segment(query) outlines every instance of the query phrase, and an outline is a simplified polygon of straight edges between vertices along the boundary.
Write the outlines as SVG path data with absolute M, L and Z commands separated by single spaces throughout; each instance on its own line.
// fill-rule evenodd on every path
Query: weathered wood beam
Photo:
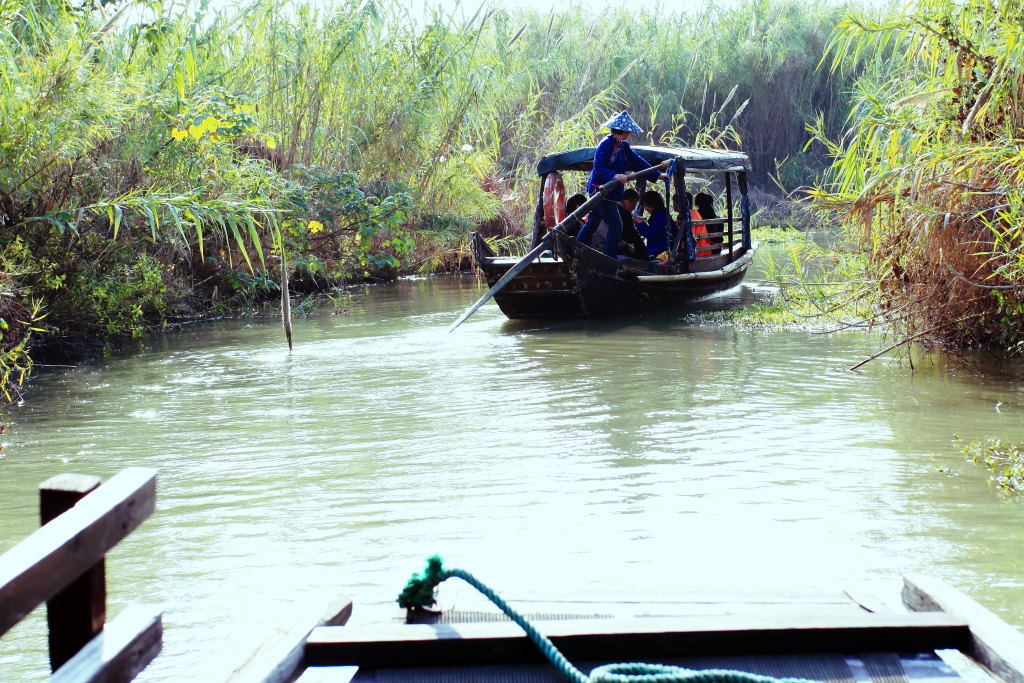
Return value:
M 39 605 L 53 597 L 78 577 L 84 570 L 97 564 L 109 550 L 141 524 L 154 511 L 156 494 L 156 470 L 145 468 L 129 468 L 116 475 L 73 507 L 0 556 L 0 635 L 6 632 Z
M 904 576 L 903 601 L 909 610 L 925 613 L 943 612 L 962 618 L 969 624 L 970 636 L 968 646 L 963 651 L 1006 683 L 1024 683 L 1024 635 L 973 600 L 939 579 L 920 575 Z
M 101 559 L 47 602 L 48 641 L 51 670 L 56 671 L 103 629 L 106 618 L 105 562 Z M 78 502 L 101 485 L 102 480 L 97 476 L 67 473 L 57 475 L 46 480 L 39 487 L 41 524 L 45 525 L 74 506 Z
M 128 607 L 98 635 L 94 638 L 50 678 L 51 683 L 109 683 L 130 681 L 156 657 L 162 647 L 162 619 L 160 611 L 156 608 L 133 605 Z
M 778 614 L 633 620 L 605 619 L 543 622 L 541 629 L 570 660 L 629 661 L 658 657 L 763 653 L 788 654 L 832 652 L 913 651 L 964 647 L 969 636 L 965 620 L 945 614 L 880 614 L 844 612 L 830 615 L 795 610 Z M 472 665 L 541 661 L 543 655 L 515 624 L 509 623 L 406 625 L 371 629 L 322 627 L 313 630 L 306 643 L 306 660 L 309 666 L 351 665 L 373 667 Z
M 39 485 L 40 499 L 40 516 L 41 524 L 45 525 L 72 507 L 86 495 L 102 485 L 102 480 L 99 476 L 68 473 L 63 473 L 51 477 Z
M 305 644 L 307 638 L 315 627 L 345 625 L 352 614 L 352 602 L 347 596 L 340 595 L 318 608 L 302 615 L 291 623 L 274 629 L 271 635 L 230 672 L 226 680 L 231 683 L 282 683 L 295 680 L 305 667 Z

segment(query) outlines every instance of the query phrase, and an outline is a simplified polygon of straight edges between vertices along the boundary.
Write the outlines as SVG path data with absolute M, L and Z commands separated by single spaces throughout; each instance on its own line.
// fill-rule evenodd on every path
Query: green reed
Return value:
M 850 133 L 839 139 L 816 127 L 816 137 L 837 159 L 826 178 L 812 194 L 816 206 L 830 214 L 835 224 L 845 228 L 850 249 L 862 259 L 860 296 L 874 304 L 877 322 L 892 325 L 905 343 L 919 339 L 962 347 L 982 346 L 1020 352 L 1024 347 L 1024 301 L 1021 297 L 1024 211 L 1024 159 L 1019 150 L 1024 121 L 1021 97 L 1024 61 L 1020 30 L 1024 9 L 1015 3 L 928 1 L 917 3 L 906 16 L 893 15 L 883 20 L 855 15 L 840 24 L 828 48 L 834 71 L 853 61 L 870 59 L 870 67 L 857 82 Z

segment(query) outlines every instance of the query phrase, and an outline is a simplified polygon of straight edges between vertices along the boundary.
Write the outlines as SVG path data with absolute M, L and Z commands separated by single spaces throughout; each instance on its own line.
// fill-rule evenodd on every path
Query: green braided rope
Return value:
M 435 555 L 427 559 L 427 567 L 422 575 L 414 574 L 397 599 L 399 606 L 408 609 L 427 608 L 434 604 L 434 588 L 445 580 L 454 577 L 461 578 L 479 591 L 525 631 L 527 635 L 563 675 L 575 683 L 811 683 L 805 679 L 795 678 L 776 678 L 739 671 L 714 669 L 704 670 L 693 670 L 675 666 L 643 663 L 622 663 L 605 665 L 595 668 L 588 677 L 569 662 L 547 637 L 537 631 L 529 621 L 509 605 L 491 589 L 467 571 L 459 569 L 445 569 L 441 558 Z
M 577 683 L 587 683 L 588 678 L 568 661 L 547 637 L 538 632 L 535 627 L 492 590 L 469 573 L 460 569 L 443 569 L 441 557 L 435 555 L 427 559 L 428 565 L 422 577 L 414 574 L 398 598 L 398 604 L 405 608 L 424 608 L 434 604 L 433 590 L 438 584 L 451 577 L 461 578 L 483 594 L 525 631 L 528 636 L 541 650 L 548 659 L 566 676 Z

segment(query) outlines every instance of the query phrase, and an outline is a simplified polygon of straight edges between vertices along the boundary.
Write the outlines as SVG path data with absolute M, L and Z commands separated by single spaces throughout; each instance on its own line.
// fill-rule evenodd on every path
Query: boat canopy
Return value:
M 653 164 L 679 157 L 683 159 L 685 168 L 714 171 L 751 171 L 748 156 L 741 152 L 724 150 L 677 148 L 650 146 L 632 146 L 632 150 Z M 537 169 L 538 175 L 543 176 L 553 171 L 573 170 L 591 171 L 596 147 L 586 147 L 579 149 L 552 154 L 544 157 L 539 161 Z

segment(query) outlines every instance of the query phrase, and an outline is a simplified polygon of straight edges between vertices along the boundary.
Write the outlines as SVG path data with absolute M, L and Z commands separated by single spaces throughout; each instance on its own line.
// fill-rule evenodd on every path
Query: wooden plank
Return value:
M 129 468 L 116 475 L 98 489 L 85 497 L 78 504 L 43 527 L 0 557 L 0 635 L 6 632 L 40 604 L 52 598 L 81 574 L 83 570 L 94 565 L 113 547 L 142 523 L 153 512 L 156 495 L 156 470 L 145 468 Z
M 48 641 L 51 670 L 56 671 L 103 629 L 106 617 L 105 567 L 102 558 L 47 602 Z M 85 496 L 98 488 L 103 480 L 93 475 L 69 474 L 58 474 L 43 482 L 39 487 L 41 524 L 45 525 L 72 507 Z
M 127 608 L 99 634 L 51 677 L 51 683 L 98 683 L 130 681 L 150 663 L 160 651 L 162 644 L 162 616 L 157 608 L 132 605 Z
M 40 514 L 41 524 L 45 525 L 70 508 L 86 495 L 102 485 L 102 480 L 99 476 L 68 473 L 63 473 L 49 478 L 39 486 L 40 496 Z
M 358 667 L 346 666 L 341 666 L 337 667 L 311 667 L 306 669 L 294 683 L 349 683 L 354 680 L 359 671 Z
M 894 611 L 890 607 L 875 596 L 849 589 L 843 592 L 850 600 L 860 608 L 868 612 L 877 613 L 890 612 Z
M 720 243 L 714 243 L 710 245 L 705 245 L 700 247 L 699 250 L 707 250 L 709 249 L 716 252 L 721 252 L 730 250 L 733 246 L 741 244 L 740 241 L 724 241 Z M 713 238 L 720 235 L 724 239 L 727 233 L 709 233 L 708 238 Z M 710 258 L 708 257 L 698 257 L 701 258 Z M 712 257 L 717 256 L 713 254 Z
M 512 594 L 503 597 L 515 606 L 528 603 L 578 605 L 601 604 L 624 604 L 637 603 L 667 605 L 682 605 L 716 603 L 734 604 L 747 603 L 791 606 L 800 603 L 829 605 L 852 604 L 850 598 L 840 586 L 832 590 L 769 590 L 740 587 L 725 589 L 710 587 L 698 587 L 674 594 L 659 590 L 603 591 L 596 595 L 592 592 L 552 591 L 536 590 L 522 595 Z M 448 593 L 459 594 L 459 599 L 476 600 L 483 604 L 493 605 L 490 601 L 469 585 L 459 581 L 449 581 L 438 586 L 438 595 L 443 599 Z
M 857 614 L 866 610 L 846 591 L 770 591 L 738 588 L 727 590 L 698 587 L 673 596 L 661 591 L 644 591 L 585 593 L 533 591 L 526 595 L 506 594 L 505 599 L 525 615 L 545 615 L 568 614 L 584 616 L 600 614 L 613 618 L 726 615 L 751 614 L 782 610 L 816 611 L 827 614 L 836 614 L 841 611 Z M 437 609 L 446 613 L 469 612 L 498 615 L 500 610 L 474 588 L 461 581 L 448 581 L 441 584 L 436 591 Z M 405 610 L 394 610 L 369 615 L 379 617 L 370 622 L 365 614 L 360 621 L 363 625 L 405 622 Z M 419 623 L 452 622 L 450 618 L 422 619 Z M 870 609 L 877 612 L 894 610 Z
M 226 680 L 232 683 L 281 683 L 294 680 L 305 668 L 304 656 L 306 639 L 316 626 L 343 626 L 352 615 L 352 601 L 344 595 L 339 595 L 327 603 L 326 607 L 319 606 L 314 610 L 306 610 L 293 623 L 273 630 L 272 634 L 230 672 Z
M 963 618 L 969 623 L 970 638 L 968 646 L 963 652 L 991 670 L 994 675 L 1008 683 L 1024 683 L 1024 635 L 972 599 L 936 578 L 918 575 L 904 576 L 903 602 L 912 611 L 925 613 L 942 612 Z
M 554 621 L 535 624 L 570 660 L 631 661 L 650 658 L 694 655 L 777 654 L 890 651 L 913 652 L 965 646 L 969 636 L 965 620 L 944 614 L 826 614 L 793 612 L 762 615 L 659 619 Z M 516 625 L 505 623 L 406 625 L 368 629 L 321 627 L 313 630 L 306 644 L 307 665 L 351 665 L 370 667 L 473 665 L 540 661 L 543 656 Z

